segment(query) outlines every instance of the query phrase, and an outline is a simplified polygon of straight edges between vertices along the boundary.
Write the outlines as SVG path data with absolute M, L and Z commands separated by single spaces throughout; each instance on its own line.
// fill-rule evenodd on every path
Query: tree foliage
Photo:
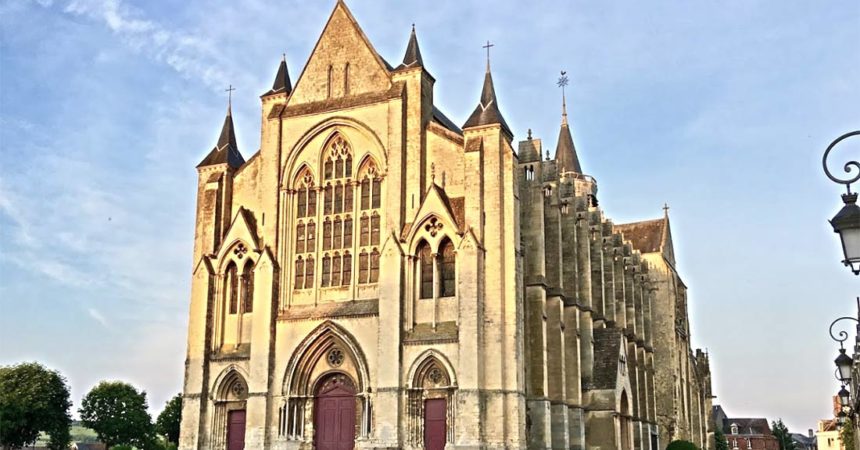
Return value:
M 697 446 L 693 443 L 685 440 L 675 440 L 670 443 L 666 448 L 666 450 L 698 450 Z
M 49 370 L 37 362 L 0 367 L 0 445 L 11 447 L 21 447 L 35 442 L 40 432 L 47 432 L 50 436 L 49 449 L 66 449 L 70 441 L 69 428 L 71 424 L 69 390 L 66 379 L 57 371 Z
M 840 427 L 839 433 L 840 439 L 843 445 L 843 448 L 852 450 L 855 449 L 855 430 L 853 420 L 849 419 Z
M 174 444 L 178 444 L 180 429 L 182 406 L 182 399 L 181 394 L 178 394 L 167 402 L 164 409 L 159 415 L 156 421 L 156 426 L 157 432 L 166 438 L 167 442 Z
M 139 448 L 148 448 L 152 446 L 154 430 L 151 418 L 147 410 L 146 393 L 138 390 L 129 384 L 117 381 L 110 382 L 102 381 L 83 398 L 79 412 L 84 425 L 94 430 L 98 435 L 100 440 L 110 447 L 117 445 L 127 445 Z
M 727 439 L 724 433 L 721 428 L 717 425 L 715 432 L 715 450 L 728 450 L 729 448 Z
M 773 435 L 777 438 L 779 445 L 780 450 L 795 450 L 795 444 L 789 431 L 787 427 L 780 418 L 776 421 L 773 421 L 771 426 Z

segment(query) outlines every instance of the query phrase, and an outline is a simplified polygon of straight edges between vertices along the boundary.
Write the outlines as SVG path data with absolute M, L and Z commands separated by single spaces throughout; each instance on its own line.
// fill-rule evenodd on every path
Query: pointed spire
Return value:
M 564 88 L 568 83 L 568 78 L 565 71 L 562 71 L 557 85 L 562 88 L 562 117 L 561 126 L 558 139 L 555 158 L 558 169 L 560 173 L 569 172 L 582 173 L 582 169 L 578 159 L 568 121 L 566 106 L 566 96 Z
M 565 117 L 562 122 L 557 145 L 555 159 L 560 173 L 569 172 L 582 173 L 582 169 L 577 156 L 570 129 Z
M 231 85 L 227 90 L 229 94 L 227 112 L 217 144 L 197 167 L 201 167 L 222 164 L 227 164 L 234 168 L 240 167 L 245 161 L 238 149 L 232 117 L 232 101 L 231 94 L 234 89 Z
M 488 55 L 487 68 L 483 85 L 480 102 L 463 126 L 465 128 L 494 124 L 499 124 L 508 134 L 512 134 L 499 109 L 489 64 L 489 57 Z M 493 45 L 488 43 L 485 47 L 488 49 Z
M 423 61 L 418 43 L 414 24 L 412 24 L 412 29 L 405 54 L 402 63 L 401 68 L 408 67 L 423 67 Z
M 272 89 L 262 95 L 264 96 L 284 93 L 290 95 L 292 91 L 292 87 L 287 65 L 285 55 L 284 53 L 273 83 Z

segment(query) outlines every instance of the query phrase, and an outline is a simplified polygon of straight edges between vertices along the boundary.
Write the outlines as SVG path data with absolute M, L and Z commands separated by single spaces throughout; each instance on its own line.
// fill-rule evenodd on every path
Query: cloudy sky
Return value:
M 425 63 L 437 80 L 434 98 L 450 117 L 461 124 L 477 102 L 484 66 L 483 42 L 493 40 L 493 69 L 500 105 L 518 140 L 531 128 L 553 148 L 559 122 L 560 94 L 554 84 L 561 69 L 569 73 L 568 102 L 575 140 L 585 171 L 599 180 L 601 205 L 616 222 L 654 218 L 668 201 L 681 271 L 690 289 L 693 341 L 710 352 L 717 400 L 733 416 L 783 417 L 794 431 L 803 431 L 830 414 L 830 396 L 838 389 L 832 376 L 836 347 L 826 333 L 831 319 L 852 312 L 859 281 L 839 264 L 839 245 L 826 220 L 838 210 L 840 188 L 823 177 L 820 158 L 827 144 L 842 133 L 860 128 L 860 3 L 853 0 L 813 1 L 529 1 L 407 1 L 351 0 L 348 4 L 380 54 L 393 63 L 401 58 L 412 22 L 416 24 Z M 75 402 L 101 379 L 126 379 L 147 390 L 154 411 L 181 388 L 190 275 L 197 164 L 215 142 L 225 110 L 227 84 L 235 85 L 234 113 L 241 152 L 248 158 L 259 147 L 259 95 L 270 87 L 280 55 L 285 52 L 295 82 L 335 2 L 330 1 L 254 1 L 6 0 L 0 6 L 0 364 L 37 359 L 69 376 Z M 858 159 L 859 142 L 845 145 L 834 157 Z

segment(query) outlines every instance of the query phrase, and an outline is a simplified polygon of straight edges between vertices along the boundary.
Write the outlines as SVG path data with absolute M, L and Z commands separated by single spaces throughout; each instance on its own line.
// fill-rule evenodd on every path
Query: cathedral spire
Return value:
M 264 96 L 284 93 L 290 95 L 292 91 L 292 86 L 287 66 L 285 54 L 284 53 L 273 83 L 272 89 L 262 95 Z
M 578 158 L 568 122 L 566 107 L 566 97 L 564 88 L 568 83 L 568 78 L 565 71 L 562 71 L 557 85 L 562 88 L 563 99 L 562 104 L 562 118 L 556 151 L 555 160 L 560 173 L 569 172 L 582 173 L 582 169 Z
M 423 67 L 423 61 L 417 39 L 415 25 L 412 23 L 412 29 L 402 64 L 402 67 L 409 67 L 418 66 Z
M 480 101 L 478 105 L 466 122 L 463 127 L 464 128 L 495 124 L 499 124 L 508 134 L 512 134 L 499 109 L 490 68 L 489 57 L 489 48 L 494 46 L 488 42 L 486 46 L 488 52 L 487 65 Z
M 232 92 L 236 89 L 231 86 L 227 89 L 228 95 L 228 104 L 227 111 L 219 138 L 216 145 L 197 167 L 202 167 L 220 164 L 227 164 L 234 168 L 240 167 L 245 161 L 239 152 L 235 134 L 232 116 Z

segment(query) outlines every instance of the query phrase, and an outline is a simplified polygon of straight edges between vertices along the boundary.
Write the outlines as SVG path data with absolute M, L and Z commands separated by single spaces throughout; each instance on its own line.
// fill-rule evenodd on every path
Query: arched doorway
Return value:
M 411 386 L 408 392 L 407 415 L 407 440 L 411 445 L 429 450 L 443 450 L 449 442 L 453 442 L 454 430 L 454 395 L 456 388 L 453 372 L 442 355 L 434 351 L 428 351 L 417 358 L 414 367 L 410 370 Z
M 314 413 L 315 434 L 314 439 L 315 448 L 319 450 L 353 450 L 356 434 L 356 389 L 351 379 L 343 373 L 335 373 L 324 378 L 317 389 L 315 396 Z
M 631 450 L 631 443 L 632 435 L 631 431 L 630 408 L 628 397 L 626 391 L 622 391 L 620 406 L 619 422 L 620 432 L 620 450 Z

